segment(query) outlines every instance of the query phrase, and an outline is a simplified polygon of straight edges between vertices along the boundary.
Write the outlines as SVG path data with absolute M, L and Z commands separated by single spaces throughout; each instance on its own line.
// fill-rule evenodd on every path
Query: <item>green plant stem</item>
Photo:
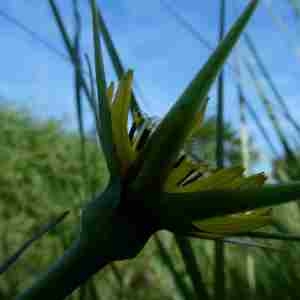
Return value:
M 201 273 L 196 260 L 192 246 L 190 242 L 187 238 L 180 236 L 176 235 L 175 238 L 180 251 L 184 262 L 185 264 L 186 270 L 190 277 L 195 291 L 195 299 L 203 300 L 208 299 L 209 299 L 209 296 L 207 290 L 203 281 Z
M 78 65 L 78 61 L 76 55 L 76 50 L 73 45 L 72 40 L 67 31 L 58 7 L 54 0 L 48 0 L 49 5 L 52 13 L 60 32 L 65 46 L 69 56 L 70 61 L 77 72 L 78 78 L 82 86 L 82 88 L 87 98 L 89 104 L 96 120 L 97 120 L 96 124 L 98 125 L 98 120 L 99 118 L 97 112 L 97 105 L 93 96 L 90 91 L 87 83 L 84 76 L 83 70 L 81 65 Z M 100 134 L 100 129 L 101 128 L 97 127 L 98 134 Z
M 250 116 L 253 120 L 258 129 L 261 133 L 263 137 L 267 143 L 272 153 L 275 157 L 279 157 L 279 153 L 273 143 L 264 126 L 261 120 L 257 114 L 255 110 L 252 106 L 250 102 L 245 98 L 245 93 L 242 91 L 241 90 L 242 94 L 241 95 L 244 99 L 245 106 Z
M 118 79 L 121 80 L 124 75 L 125 75 L 125 71 L 119 55 L 117 50 L 113 42 L 110 34 L 107 27 L 100 10 L 99 5 L 97 10 L 98 14 L 99 25 L 107 51 L 109 55 Z M 136 113 L 140 118 L 143 114 L 143 113 L 136 99 L 136 95 L 132 92 L 131 109 L 132 113 Z
M 78 287 L 83 284 L 94 274 L 100 269 L 104 267 L 110 261 L 104 257 L 99 256 L 93 248 L 88 247 L 78 239 L 73 244 L 64 254 L 52 268 L 51 268 L 40 278 L 36 282 L 33 286 L 17 297 L 17 300 L 59 300 L 64 299 L 74 291 Z
M 214 291 L 215 299 L 217 300 L 224 299 L 225 295 L 225 272 L 224 268 L 225 262 L 224 244 L 223 240 L 219 240 L 221 241 L 215 241 L 215 253 L 214 251 L 215 257 L 215 282 Z
M 282 128 L 273 110 L 272 104 L 271 103 L 269 99 L 266 95 L 260 82 L 252 66 L 249 62 L 248 60 L 244 60 L 244 63 L 247 70 L 250 76 L 257 93 L 263 104 L 270 120 L 279 139 L 285 151 L 287 157 L 296 161 L 297 161 L 296 155 L 294 153 L 290 144 L 286 138 Z
M 53 220 L 48 223 L 41 228 L 40 228 L 38 232 L 34 234 L 34 236 L 29 239 L 22 244 L 13 255 L 12 255 L 7 259 L 0 266 L 0 275 L 5 272 L 6 272 L 9 267 L 14 264 L 29 247 L 36 241 L 40 239 L 43 235 L 51 230 L 53 230 L 60 222 L 64 220 L 64 219 L 69 213 L 69 211 L 67 211 L 61 214 Z
M 216 143 L 217 141 L 216 150 L 216 158 L 217 168 L 223 168 L 224 166 L 224 74 L 223 69 L 220 73 L 218 80 L 218 87 L 217 94 L 218 92 L 217 113 L 217 132 Z M 225 1 L 221 0 L 220 9 L 220 21 L 219 42 L 223 41 L 225 26 Z
M 278 102 L 286 118 L 291 124 L 295 129 L 298 134 L 300 133 L 300 127 L 298 123 L 293 117 L 290 112 L 288 107 L 283 97 L 280 93 L 273 80 L 270 74 L 264 64 L 263 61 L 259 55 L 254 43 L 247 32 L 244 36 L 245 38 L 246 44 L 251 53 L 254 58 L 261 73 L 264 78 L 275 96 L 276 101 Z
M 217 168 L 224 168 L 224 74 L 223 69 L 219 75 L 218 82 L 218 87 L 217 94 L 218 92 L 217 115 L 217 123 L 216 146 L 216 160 Z M 225 255 L 224 242 L 221 240 L 215 242 L 215 281 L 214 291 L 215 295 L 215 299 L 225 299 L 225 274 L 224 270 L 225 262 Z M 225 4 L 225 0 L 221 0 L 220 3 L 219 28 L 219 43 L 224 39 L 226 9 Z
M 178 291 L 182 298 L 187 300 L 193 298 L 193 296 L 190 290 L 186 284 L 182 277 L 176 269 L 174 264 L 168 252 L 163 243 L 158 236 L 159 235 L 155 235 L 155 241 L 159 251 L 159 256 L 163 264 L 165 264 L 168 268 L 171 274 L 173 280 L 176 286 Z

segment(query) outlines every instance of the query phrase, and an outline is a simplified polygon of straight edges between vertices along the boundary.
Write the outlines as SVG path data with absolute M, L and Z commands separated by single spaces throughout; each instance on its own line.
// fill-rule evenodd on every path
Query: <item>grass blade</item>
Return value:
M 101 130 L 101 143 L 111 177 L 115 177 L 119 174 L 119 170 L 113 144 L 112 126 L 111 119 L 110 105 L 109 105 L 106 93 L 106 84 L 103 61 L 100 39 L 99 22 L 97 11 L 96 0 L 90 0 L 93 23 L 93 29 L 94 51 L 95 61 L 96 81 L 98 98 L 99 112 L 99 119 Z
M 248 61 L 244 60 L 245 65 L 251 77 L 253 83 L 255 87 L 257 93 L 263 104 L 265 108 L 269 118 L 280 141 L 284 149 L 287 156 L 288 157 L 296 161 L 296 156 L 293 151 L 286 138 L 274 112 L 273 111 L 272 105 L 270 101 L 264 92 L 259 80 L 258 79 L 251 64 Z
M 202 37 L 202 35 L 196 30 L 195 29 L 179 12 L 172 7 L 170 2 L 168 2 L 165 0 L 160 0 L 161 6 L 167 14 L 168 14 L 173 18 L 175 19 L 178 24 L 188 32 L 206 48 L 210 50 L 213 50 L 213 48 L 209 41 Z M 174 0 L 172 3 L 174 4 Z
M 94 114 L 96 122 L 96 127 L 98 135 L 99 139 L 100 137 L 100 131 L 99 120 L 98 115 L 99 117 L 99 112 L 97 108 L 96 90 L 95 87 L 93 75 L 92 65 L 89 57 L 88 54 L 85 54 L 85 58 L 88 69 L 89 86 L 90 94 L 90 100 L 93 104 L 92 105 L 95 109 Z
M 279 104 L 286 118 L 291 124 L 295 129 L 298 134 L 300 134 L 300 127 L 289 111 L 284 99 L 283 98 L 275 84 L 269 72 L 268 71 L 259 55 L 254 43 L 249 35 L 250 34 L 245 33 L 244 37 L 245 37 L 246 44 L 248 48 L 253 56 L 261 73 L 275 96 L 275 98 Z
M 255 110 L 250 103 L 246 98 L 244 93 L 242 89 L 241 92 L 240 96 L 243 97 L 246 109 L 256 125 L 261 133 L 263 137 L 267 143 L 273 155 L 278 157 L 279 155 L 279 154 L 274 145 L 267 132 L 262 123 Z
M 182 258 L 185 264 L 186 270 L 190 277 L 192 282 L 196 297 L 196 299 L 209 299 L 209 296 L 205 285 L 203 281 L 201 272 L 197 263 L 197 261 L 190 241 L 186 238 L 179 236 L 175 236 L 175 239 L 182 256 Z
M 68 34 L 62 18 L 59 11 L 58 7 L 55 2 L 54 0 L 50 0 L 48 1 L 52 11 L 55 20 L 60 31 L 65 45 L 70 56 L 73 57 L 74 53 L 73 50 L 74 50 L 73 46 L 72 41 Z
M 103 18 L 99 6 L 98 9 L 98 13 L 99 27 L 102 34 L 103 38 L 106 48 L 111 60 L 115 71 L 119 80 L 121 80 L 125 74 L 125 71 L 116 47 L 115 47 L 110 34 L 108 30 L 105 22 Z M 137 114 L 138 116 L 142 116 L 142 112 L 139 106 L 135 96 L 133 92 L 132 93 L 131 108 L 132 112 Z
M 72 39 L 68 33 L 62 17 L 61 16 L 59 9 L 55 1 L 53 0 L 49 0 L 49 5 L 55 21 L 60 32 L 65 46 L 69 56 L 70 60 L 75 68 L 78 68 L 78 75 L 80 78 L 83 90 L 87 98 L 89 104 L 94 115 L 95 120 L 97 121 L 98 119 L 97 112 L 97 108 L 94 102 L 85 79 L 84 76 L 81 66 L 79 68 L 78 66 L 78 62 L 76 58 L 76 52 L 73 44 Z
M 55 228 L 59 223 L 63 221 L 65 217 L 69 214 L 69 211 L 65 211 L 54 219 L 39 229 L 39 231 L 34 234 L 33 237 L 23 243 L 15 253 L 7 259 L 0 266 L 0 275 L 3 273 L 20 258 L 23 253 L 36 241 L 41 238 L 44 234 Z
M 224 70 L 222 70 L 220 74 L 218 79 L 217 94 L 217 107 L 216 130 L 216 162 L 217 168 L 222 169 L 224 166 Z M 214 287 L 214 296 L 216 300 L 223 298 L 226 298 L 225 281 L 225 246 L 222 240 L 215 241 L 214 249 L 215 267 L 214 274 L 215 278 Z M 219 42 L 220 44 L 224 37 L 225 26 L 225 22 L 226 10 L 225 0 L 220 0 L 219 26 Z
M 82 30 L 81 23 L 81 19 L 79 10 L 78 5 L 78 0 L 73 0 L 73 7 L 75 23 L 74 51 L 74 59 L 77 61 L 74 65 L 74 72 L 75 94 L 76 109 L 77 115 L 78 127 L 80 136 L 81 144 L 81 149 L 82 171 L 86 185 L 87 184 L 88 178 L 88 171 L 86 163 L 87 163 L 86 156 L 86 146 L 84 128 L 84 122 L 82 104 L 82 92 L 81 69 L 80 45 L 81 32 Z
M 217 102 L 216 135 L 216 160 L 217 168 L 224 168 L 224 69 L 220 73 L 218 80 L 217 93 L 217 97 L 218 101 Z M 220 17 L 219 21 L 220 25 L 219 32 L 219 42 L 220 44 L 224 37 L 225 25 L 225 0 L 220 0 Z
M 177 287 L 178 291 L 182 297 L 184 299 L 189 300 L 193 298 L 193 296 L 190 290 L 184 281 L 182 277 L 178 271 L 176 270 L 171 258 L 167 250 L 163 244 L 163 243 L 157 235 L 155 235 L 155 242 L 157 247 L 159 251 L 159 256 L 163 264 L 165 264 L 168 268 L 169 269 L 175 284 Z

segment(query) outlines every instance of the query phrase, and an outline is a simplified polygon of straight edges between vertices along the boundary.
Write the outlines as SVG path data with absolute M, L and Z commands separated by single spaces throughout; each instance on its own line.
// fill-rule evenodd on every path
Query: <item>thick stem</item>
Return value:
M 99 255 L 92 249 L 85 246 L 78 239 L 73 244 L 64 254 L 53 267 L 48 270 L 42 277 L 38 279 L 34 285 L 17 297 L 17 300 L 41 300 L 39 299 L 48 300 L 59 300 L 64 299 L 74 291 L 79 286 L 87 281 L 90 277 L 107 264 L 110 261 Z

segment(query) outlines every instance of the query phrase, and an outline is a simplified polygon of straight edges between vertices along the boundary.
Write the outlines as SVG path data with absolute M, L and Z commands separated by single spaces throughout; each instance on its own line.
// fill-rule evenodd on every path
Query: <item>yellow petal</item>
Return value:
M 259 186 L 263 185 L 267 178 L 264 173 L 260 173 L 247 177 L 243 177 L 237 178 L 226 186 L 223 188 L 230 189 L 239 189 L 250 188 Z M 263 215 L 263 214 L 267 214 L 271 210 L 269 208 L 263 208 L 259 209 L 254 210 L 256 211 L 250 211 L 246 213 L 258 214 Z
M 121 165 L 122 173 L 126 172 L 129 166 L 134 160 L 136 155 L 133 149 L 129 138 L 127 126 L 129 109 L 131 98 L 131 90 L 133 74 L 132 71 L 128 71 L 126 75 L 122 79 L 119 84 L 111 109 L 112 111 L 112 127 L 114 139 L 115 147 Z
M 272 219 L 270 213 L 270 209 L 266 208 L 256 210 L 252 211 L 249 211 L 245 213 L 235 214 L 223 217 L 218 217 L 194 223 L 194 225 L 202 231 L 219 234 L 230 234 L 235 233 L 248 232 L 267 225 L 271 223 Z M 258 186 L 262 185 L 266 179 L 265 175 L 262 173 L 247 177 L 240 177 L 236 178 L 231 182 L 229 182 L 221 187 L 227 189 L 240 189 Z
M 203 190 L 214 189 L 221 189 L 230 183 L 235 179 L 241 177 L 244 170 L 243 168 L 238 166 L 239 167 L 234 167 L 220 170 L 204 178 L 200 178 L 197 180 L 185 186 L 181 187 L 176 191 L 178 192 L 195 192 Z
M 254 230 L 267 225 L 271 224 L 272 220 L 272 216 L 263 216 L 242 214 L 238 216 L 230 216 L 226 217 L 214 218 L 194 223 L 195 226 L 201 230 L 209 233 L 222 234 L 229 234 L 247 232 Z
M 181 183 L 190 175 L 194 175 L 196 176 L 205 172 L 208 170 L 208 165 L 203 163 L 204 164 L 200 164 L 190 160 L 185 154 L 184 157 L 177 166 L 173 168 L 166 181 L 164 185 L 164 191 L 167 192 L 176 192 L 180 191 L 180 183 Z
M 106 91 L 106 92 L 107 99 L 111 108 L 112 105 L 114 90 L 114 84 L 112 81 Z
M 239 188 L 239 189 L 246 188 L 254 187 L 263 185 L 267 178 L 264 174 L 265 173 L 261 173 L 257 174 L 247 177 L 236 178 L 235 180 L 227 185 L 226 188 L 236 189 Z

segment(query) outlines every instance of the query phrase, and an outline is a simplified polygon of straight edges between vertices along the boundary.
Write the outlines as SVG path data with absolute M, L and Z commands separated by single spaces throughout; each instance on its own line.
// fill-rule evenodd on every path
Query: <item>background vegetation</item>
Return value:
M 72 237 L 72 225 L 79 216 L 81 204 L 94 193 L 102 189 L 107 181 L 107 170 L 95 138 L 92 133 L 85 135 L 85 154 L 83 153 L 81 136 L 75 132 L 65 130 L 62 123 L 51 120 L 42 121 L 32 117 L 31 113 L 2 104 L 0 111 L 0 200 L 0 263 L 15 251 L 21 243 L 38 230 L 40 226 L 59 213 L 67 209 L 71 211 L 70 215 L 56 228 L 35 243 L 0 279 L 0 298 L 5 299 L 12 299 L 39 274 L 49 266 L 68 244 Z M 213 242 L 194 240 L 190 244 L 195 255 L 199 274 L 198 291 L 196 290 L 189 273 L 189 266 L 182 258 L 174 236 L 166 232 L 161 232 L 151 239 L 142 253 L 134 260 L 116 263 L 107 267 L 69 298 L 86 300 L 105 299 L 194 299 L 214 298 L 214 261 Z M 298 282 L 300 278 L 299 261 L 300 248 L 297 242 L 271 242 L 267 241 L 263 243 L 281 250 L 274 250 L 234 245 L 226 245 L 225 258 L 226 294 L 229 299 L 299 299 L 300 293 Z M 261 158 L 259 151 L 245 133 L 249 125 L 246 121 L 244 114 L 248 113 L 266 140 L 272 152 L 273 140 L 269 138 L 251 106 L 247 101 L 243 86 L 237 82 L 240 107 L 241 131 L 232 129 L 230 123 L 224 126 L 225 164 L 243 164 L 249 167 L 259 162 Z M 284 151 L 272 161 L 273 181 L 299 180 L 299 148 L 294 146 L 294 141 L 287 136 L 280 124 L 278 116 L 247 62 L 243 61 L 247 66 L 259 98 L 266 109 L 266 114 Z M 185 149 L 198 159 L 209 161 L 211 165 L 215 165 L 216 139 L 216 118 L 209 118 Z M 274 211 L 276 223 L 269 231 L 299 233 L 299 203 L 279 206 Z M 252 55 L 265 79 L 265 84 L 269 84 L 275 92 L 274 101 L 278 101 L 290 125 L 299 133 L 298 122 L 292 118 L 269 74 L 248 37 L 246 42 Z M 290 1 L 296 15 L 299 13 L 298 1 Z
M 58 121 L 41 121 L 33 119 L 29 113 L 2 105 L 0 112 L 1 162 L 2 171 L 0 175 L 1 189 L 1 214 L 0 223 L 1 233 L 1 261 L 8 257 L 27 238 L 36 232 L 39 227 L 58 213 L 69 208 L 72 213 L 57 228 L 37 241 L 33 245 L 20 260 L 5 273 L 1 275 L 0 292 L 3 299 L 12 299 L 55 259 L 72 237 L 71 228 L 78 216 L 80 204 L 94 191 L 101 189 L 107 180 L 107 171 L 93 136 L 87 137 L 86 149 L 87 161 L 90 167 L 88 179 L 83 175 L 80 138 L 78 134 L 64 130 Z M 183 297 L 179 283 L 181 280 L 192 295 L 191 283 L 173 236 L 165 231 L 159 234 L 160 240 L 153 238 L 137 258 L 127 262 L 120 262 L 108 267 L 74 295 L 73 299 L 175 299 Z M 299 248 L 296 244 L 284 246 L 284 252 L 232 245 L 228 245 L 226 252 L 226 269 L 228 281 L 228 299 L 244 297 L 259 299 L 281 299 L 289 294 L 292 300 L 298 298 L 298 272 L 297 253 Z M 194 240 L 192 243 L 208 294 L 213 295 L 213 242 Z M 192 142 L 193 152 L 210 153 L 216 145 L 207 137 L 215 135 L 214 119 L 209 118 Z M 298 217 L 298 207 L 295 203 L 277 209 L 285 226 L 289 226 L 294 232 Z M 239 159 L 237 134 L 226 126 L 226 140 L 232 163 L 236 163 Z M 252 146 L 253 160 L 258 156 Z

